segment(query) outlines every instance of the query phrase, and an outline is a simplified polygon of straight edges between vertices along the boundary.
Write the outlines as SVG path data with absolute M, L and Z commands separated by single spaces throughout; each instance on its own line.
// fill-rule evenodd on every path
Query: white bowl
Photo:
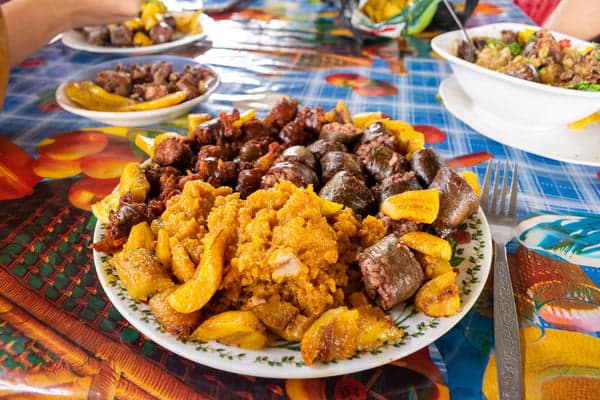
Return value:
M 461 31 L 457 30 L 439 35 L 433 39 L 431 44 L 434 51 L 449 62 L 458 82 L 469 98 L 479 107 L 504 119 L 520 124 L 527 124 L 533 130 L 547 129 L 554 126 L 564 125 L 580 119 L 600 110 L 600 92 L 589 92 L 552 86 L 529 81 L 484 68 L 455 56 L 458 42 L 464 38 Z M 468 29 L 469 37 L 486 36 L 500 38 L 502 30 L 518 31 L 529 28 L 540 29 L 536 26 L 514 23 L 498 23 Z M 557 40 L 570 39 L 573 47 L 584 48 L 592 43 L 555 32 L 551 32 Z
M 146 126 L 171 120 L 190 112 L 194 107 L 207 99 L 214 90 L 218 87 L 220 80 L 216 72 L 208 66 L 198 63 L 194 60 L 189 58 L 174 56 L 160 55 L 162 56 L 146 56 L 122 58 L 98 64 L 82 71 L 69 78 L 67 82 L 62 83 L 56 90 L 56 101 L 63 108 L 71 113 L 110 125 L 128 127 Z M 97 72 L 114 68 L 118 64 L 128 65 L 135 63 L 140 65 L 152 63 L 159 61 L 166 61 L 172 63 L 174 71 L 181 71 L 185 65 L 198 66 L 209 69 L 214 72 L 216 78 L 210 85 L 205 93 L 200 96 L 173 106 L 152 110 L 124 112 L 116 112 L 94 111 L 83 108 L 70 100 L 65 92 L 66 85 L 72 81 L 93 80 Z

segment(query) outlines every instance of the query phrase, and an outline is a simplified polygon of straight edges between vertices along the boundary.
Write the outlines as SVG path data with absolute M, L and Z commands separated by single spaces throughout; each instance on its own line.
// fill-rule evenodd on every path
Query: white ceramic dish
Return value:
M 403 327 L 406 334 L 403 342 L 384 346 L 372 352 L 359 353 L 351 359 L 331 363 L 306 366 L 303 362 L 297 343 L 279 342 L 259 351 L 248 350 L 223 345 L 214 341 L 207 342 L 178 340 L 175 336 L 162 331 L 158 323 L 150 312 L 147 304 L 131 299 L 112 267 L 107 262 L 109 256 L 94 251 L 94 262 L 100 282 L 108 297 L 123 317 L 147 337 L 169 350 L 189 360 L 221 370 L 254 376 L 286 379 L 297 378 L 313 378 L 347 374 L 380 366 L 413 353 L 433 342 L 457 324 L 473 306 L 482 291 L 490 271 L 492 251 L 490 230 L 482 210 L 468 220 L 468 229 L 472 235 L 471 243 L 457 245 L 463 261 L 458 267 L 459 272 L 456 279 L 461 289 L 462 311 L 454 316 L 443 318 L 432 318 L 416 311 L 412 304 L 398 305 L 390 312 L 397 325 Z M 104 233 L 104 225 L 98 222 L 94 234 L 94 242 L 99 241 Z
M 548 128 L 544 130 L 532 131 L 529 125 L 513 123 L 478 107 L 466 94 L 462 89 L 454 75 L 443 81 L 439 88 L 439 94 L 447 110 L 455 116 L 483 135 L 506 145 L 555 160 L 593 166 L 600 166 L 600 124 L 591 124 L 583 130 L 573 130 L 564 125 Z
M 137 47 L 127 47 L 103 46 L 92 44 L 87 42 L 84 36 L 81 32 L 74 30 L 70 30 L 62 33 L 62 41 L 64 45 L 73 49 L 90 52 L 104 54 L 116 54 L 127 55 L 134 54 L 139 55 L 159 53 L 198 41 L 203 40 L 207 38 L 206 30 L 202 33 L 185 35 L 173 41 L 149 46 Z M 202 28 L 213 20 L 206 15 L 201 14 L 199 18 Z
M 530 130 L 543 130 L 549 127 L 565 125 L 585 117 L 600 109 L 600 92 L 589 92 L 550 86 L 517 78 L 484 68 L 455 56 L 457 43 L 464 38 L 460 31 L 453 31 L 439 35 L 432 40 L 431 46 L 434 51 L 449 62 L 458 82 L 466 94 L 481 108 L 505 120 L 527 125 Z M 471 38 L 479 36 L 500 37 L 502 29 L 518 31 L 529 28 L 539 29 L 539 27 L 515 23 L 499 23 L 468 29 Z M 584 48 L 592 44 L 591 43 L 568 36 L 553 32 L 555 39 L 570 39 L 573 46 L 577 48 Z
M 155 56 L 143 56 L 118 59 L 99 64 L 84 70 L 72 76 L 58 87 L 56 91 L 56 101 L 63 108 L 71 113 L 110 125 L 130 127 L 151 125 L 174 119 L 191 111 L 194 107 L 207 99 L 220 83 L 219 75 L 210 67 L 199 63 L 189 58 L 175 56 L 159 55 Z M 66 85 L 71 81 L 92 80 L 97 72 L 114 68 L 118 64 L 148 64 L 159 61 L 167 61 L 173 64 L 173 71 L 180 71 L 187 65 L 197 65 L 212 70 L 216 77 L 204 94 L 195 98 L 173 106 L 152 110 L 128 112 L 116 112 L 94 111 L 83 108 L 71 101 L 67 96 L 65 92 Z

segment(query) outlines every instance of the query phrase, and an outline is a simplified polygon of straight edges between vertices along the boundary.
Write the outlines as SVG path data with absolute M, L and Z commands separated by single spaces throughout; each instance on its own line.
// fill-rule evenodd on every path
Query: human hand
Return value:
M 65 20 L 66 23 L 65 30 L 85 26 L 94 26 L 121 22 L 134 17 L 140 12 L 141 6 L 144 0 L 63 0 L 62 10 L 57 12 L 64 13 L 61 17 L 59 14 L 58 18 L 68 17 Z

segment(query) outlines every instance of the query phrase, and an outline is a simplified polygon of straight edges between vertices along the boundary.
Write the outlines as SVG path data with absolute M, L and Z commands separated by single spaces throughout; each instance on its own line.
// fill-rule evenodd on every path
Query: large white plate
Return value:
M 139 55 L 159 53 L 198 41 L 203 40 L 207 38 L 206 29 L 205 25 L 213 20 L 206 15 L 201 14 L 199 18 L 204 31 L 203 33 L 185 35 L 176 40 L 165 43 L 148 46 L 136 47 L 133 46 L 129 47 L 103 46 L 88 43 L 82 33 L 75 30 L 70 30 L 62 33 L 62 40 L 63 44 L 72 49 L 105 54 L 120 54 L 124 55 L 135 54 Z
M 527 125 L 518 124 L 501 118 L 478 107 L 463 91 L 455 77 L 451 76 L 442 81 L 439 88 L 439 93 L 447 110 L 455 116 L 483 135 L 498 142 L 538 155 L 556 160 L 592 166 L 600 166 L 600 124 L 591 124 L 584 130 L 574 130 L 565 125 L 541 130 L 532 129 Z
M 376 367 L 404 357 L 417 351 L 433 342 L 457 324 L 472 307 L 482 291 L 490 270 L 492 251 L 490 231 L 484 214 L 480 210 L 466 222 L 472 239 L 470 243 L 458 245 L 457 253 L 464 259 L 458 267 L 457 281 L 461 290 L 462 311 L 454 316 L 443 318 L 432 318 L 416 311 L 412 304 L 399 305 L 392 310 L 391 315 L 396 323 L 405 330 L 405 339 L 400 343 L 385 345 L 375 351 L 358 354 L 351 359 L 310 366 L 304 365 L 297 343 L 282 342 L 259 351 L 255 351 L 226 346 L 216 342 L 204 342 L 178 339 L 173 335 L 163 332 L 146 304 L 132 299 L 122 285 L 115 271 L 109 264 L 107 255 L 94 251 L 94 262 L 99 279 L 109 299 L 126 320 L 150 339 L 167 349 L 189 360 L 221 370 L 254 376 L 276 378 L 316 378 L 351 373 Z M 94 242 L 99 241 L 104 235 L 104 225 L 98 222 L 94 234 Z
M 192 59 L 185 57 L 162 55 L 145 56 L 122 58 L 95 65 L 72 76 L 58 87 L 56 91 L 56 101 L 63 108 L 71 113 L 110 125 L 132 127 L 145 126 L 171 120 L 189 112 L 197 105 L 206 100 L 216 89 L 220 82 L 219 75 L 209 66 L 198 63 Z M 198 66 L 212 70 L 216 78 L 206 92 L 200 96 L 176 105 L 153 110 L 125 112 L 92 111 L 81 107 L 70 100 L 65 92 L 66 85 L 72 81 L 92 80 L 98 71 L 112 69 L 118 64 L 128 65 L 133 64 L 143 65 L 153 63 L 158 61 L 166 61 L 172 63 L 174 71 L 182 71 L 185 65 Z

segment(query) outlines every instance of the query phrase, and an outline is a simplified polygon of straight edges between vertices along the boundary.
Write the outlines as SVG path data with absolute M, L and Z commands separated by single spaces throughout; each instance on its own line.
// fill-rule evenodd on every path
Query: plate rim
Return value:
M 103 46 L 90 44 L 85 41 L 83 34 L 73 29 L 66 31 L 61 34 L 61 41 L 65 46 L 75 50 L 89 52 L 99 54 L 118 54 L 123 55 L 132 54 L 139 55 L 154 54 L 173 49 L 199 41 L 207 39 L 208 35 L 205 24 L 213 20 L 203 12 L 199 17 L 203 32 L 198 34 L 189 34 L 175 40 L 157 45 L 134 47 L 135 46 L 127 47 Z
M 93 249 L 94 267 L 102 287 L 108 298 L 124 319 L 142 334 L 159 346 L 181 357 L 196 363 L 227 372 L 265 378 L 282 379 L 321 378 L 359 372 L 381 366 L 414 353 L 431 344 L 457 325 L 471 310 L 483 291 L 491 269 L 492 257 L 492 241 L 490 229 L 486 217 L 480 207 L 474 216 L 480 220 L 479 226 L 482 236 L 480 242 L 483 246 L 479 272 L 465 302 L 461 290 L 461 311 L 454 316 L 438 318 L 427 317 L 431 322 L 438 321 L 437 330 L 424 341 L 404 352 L 390 344 L 385 349 L 374 355 L 367 352 L 360 353 L 370 358 L 360 358 L 359 363 L 352 359 L 323 364 L 293 366 L 274 363 L 257 363 L 258 357 L 265 352 L 248 350 L 209 341 L 219 347 L 216 351 L 219 355 L 205 356 L 208 350 L 190 352 L 179 346 L 189 346 L 193 341 L 182 342 L 170 334 L 163 332 L 147 320 L 143 321 L 126 303 L 110 283 L 105 270 L 105 262 L 102 258 L 108 256 Z M 238 363 L 226 350 L 231 350 L 244 355 L 249 354 L 248 360 L 255 356 L 253 363 L 256 367 L 250 370 L 246 363 Z M 93 235 L 94 243 L 101 238 L 103 224 L 97 220 Z M 439 321 L 448 321 L 439 329 Z M 148 320 L 153 317 L 146 314 Z M 473 216 L 466 221 L 472 220 Z
M 542 143 L 552 141 L 559 143 L 569 140 L 575 140 L 579 136 L 585 136 L 594 127 L 581 130 L 572 130 L 565 126 L 551 127 L 533 130 L 526 126 L 507 122 L 489 112 L 478 107 L 461 88 L 456 77 L 453 73 L 442 80 L 438 88 L 438 92 L 442 100 L 443 106 L 447 111 L 459 120 L 466 124 L 479 134 L 506 146 L 557 161 L 592 167 L 600 167 L 600 154 L 593 159 L 577 157 L 576 155 L 570 156 L 558 153 L 551 153 L 541 150 L 534 146 L 523 145 L 523 141 L 517 140 L 508 141 L 502 139 L 499 135 L 489 132 L 494 130 L 493 125 L 504 126 L 507 133 L 516 130 L 522 132 L 510 135 L 521 138 L 523 137 L 523 132 L 528 132 L 528 136 L 534 136 L 544 139 L 536 142 Z M 455 96 L 462 98 L 466 104 L 462 105 L 451 98 Z M 561 146 L 562 150 L 567 146 Z

